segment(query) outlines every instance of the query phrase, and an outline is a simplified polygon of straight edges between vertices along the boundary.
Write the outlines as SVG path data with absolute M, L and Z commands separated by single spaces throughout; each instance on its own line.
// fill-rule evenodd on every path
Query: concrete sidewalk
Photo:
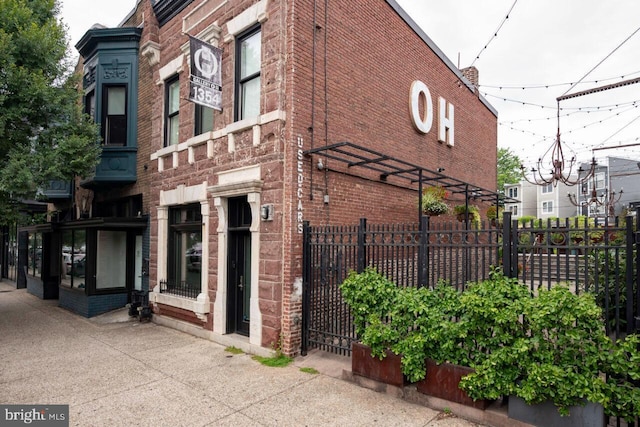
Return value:
M 5 282 L 0 282 L 0 404 L 70 404 L 70 425 L 79 426 L 389 426 L 434 426 L 465 427 L 479 425 L 466 420 L 361 387 L 335 377 L 341 374 L 340 364 L 319 362 L 311 357 L 297 359 L 294 364 L 284 368 L 265 367 L 246 354 L 232 355 L 218 344 L 151 323 L 142 323 L 128 318 L 125 311 L 88 320 L 57 307 L 57 301 L 43 301 Z M 300 371 L 300 367 L 318 365 L 319 374 L 310 374 Z

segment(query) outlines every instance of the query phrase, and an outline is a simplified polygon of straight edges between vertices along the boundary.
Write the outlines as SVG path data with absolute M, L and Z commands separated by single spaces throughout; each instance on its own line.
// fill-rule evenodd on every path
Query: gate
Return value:
M 357 339 L 349 308 L 342 299 L 339 287 L 350 271 L 362 272 L 366 266 L 372 266 L 400 286 L 433 286 L 442 279 L 461 291 L 468 283 L 487 279 L 492 266 L 501 266 L 507 276 L 517 277 L 533 290 L 566 284 L 576 293 L 588 291 L 594 293 L 605 314 L 605 327 L 610 336 L 617 337 L 636 331 L 640 326 L 640 250 L 640 232 L 632 217 L 617 218 L 601 227 L 579 218 L 560 220 L 537 220 L 522 224 L 511 220 L 511 213 L 504 213 L 502 225 L 494 226 L 484 222 L 478 229 L 466 229 L 463 223 L 430 222 L 428 217 L 423 217 L 420 224 L 396 225 L 370 225 L 364 218 L 355 226 L 326 226 L 312 227 L 307 221 L 304 225 L 303 265 L 303 294 L 302 355 L 312 348 L 349 356 L 352 342 Z

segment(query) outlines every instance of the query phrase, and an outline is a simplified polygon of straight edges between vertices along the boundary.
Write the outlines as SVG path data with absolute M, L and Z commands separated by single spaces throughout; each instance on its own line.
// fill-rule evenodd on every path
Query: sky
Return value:
M 453 1 L 431 0 L 396 0 L 455 65 L 462 68 L 472 65 L 479 69 L 480 93 L 498 110 L 498 146 L 509 149 L 521 159 L 527 168 L 534 167 L 540 157 L 549 159 L 548 150 L 556 139 L 558 127 L 557 97 L 640 77 L 640 3 L 636 0 L 461 0 Z M 574 156 L 580 161 L 589 161 L 593 155 L 599 160 L 607 156 L 617 156 L 640 160 L 640 145 L 625 147 L 620 146 L 640 143 L 640 83 L 560 101 L 559 129 L 564 155 L 568 159 Z M 136 0 L 112 0 L 105 2 L 82 0 L 61 0 L 61 20 L 69 27 L 69 36 L 72 47 L 95 22 L 110 27 L 118 25 L 135 5 Z

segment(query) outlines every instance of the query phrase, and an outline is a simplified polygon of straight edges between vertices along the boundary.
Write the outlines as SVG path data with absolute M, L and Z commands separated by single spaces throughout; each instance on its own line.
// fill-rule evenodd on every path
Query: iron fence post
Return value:
M 512 256 L 512 231 L 511 212 L 503 212 L 503 217 L 502 236 L 503 240 L 502 245 L 502 255 L 503 273 L 508 277 L 514 277 L 513 273 Z
M 306 356 L 308 351 L 309 341 L 310 307 L 310 288 L 311 266 L 311 252 L 310 248 L 311 244 L 310 228 L 309 221 L 303 221 L 303 264 L 302 311 L 302 327 L 301 354 L 302 356 Z
M 635 321 L 635 332 L 638 332 L 640 329 L 640 207 L 637 207 L 635 214 L 635 237 L 634 241 L 636 258 L 635 261 L 635 273 L 636 293 L 635 297 L 636 301 L 636 311 L 634 315 Z M 630 255 L 629 258 L 633 258 Z
M 420 223 L 420 235 L 418 253 L 418 287 L 422 287 L 425 286 L 428 275 L 428 267 L 429 251 L 427 230 L 429 229 L 429 216 L 421 216 Z
M 626 231 L 626 255 L 625 276 L 626 298 L 626 306 L 625 315 L 627 322 L 626 333 L 631 334 L 636 328 L 635 316 L 633 310 L 634 301 L 633 286 L 634 282 L 633 271 L 634 236 L 633 219 L 631 216 L 627 216 L 625 221 Z
M 366 218 L 361 218 L 359 224 L 358 230 L 357 245 L 358 243 L 357 252 L 357 272 L 359 273 L 363 272 L 366 266 L 366 252 L 365 248 L 366 238 L 366 232 L 367 222 Z

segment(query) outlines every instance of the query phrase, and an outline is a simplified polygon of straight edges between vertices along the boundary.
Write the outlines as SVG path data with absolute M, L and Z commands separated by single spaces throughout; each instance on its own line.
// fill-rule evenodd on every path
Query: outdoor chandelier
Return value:
M 594 156 L 592 159 L 588 170 L 583 169 L 581 166 L 575 169 L 577 159 L 573 156 L 568 162 L 564 156 L 560 135 L 560 109 L 559 104 L 560 98 L 558 98 L 557 119 L 557 132 L 555 141 L 542 157 L 537 160 L 537 167 L 530 168 L 531 178 L 528 177 L 524 165 L 520 165 L 523 178 L 528 182 L 534 185 L 543 186 L 552 184 L 556 187 L 559 181 L 568 186 L 573 186 L 585 182 L 594 175 L 595 169 L 597 163 Z
M 619 192 L 611 191 L 606 191 L 600 196 L 598 196 L 595 184 L 595 179 L 592 179 L 592 183 L 589 200 L 580 201 L 575 194 L 569 193 L 567 194 L 570 201 L 574 206 L 590 206 L 597 207 L 604 206 L 606 214 L 613 215 L 615 204 L 620 200 L 623 194 L 623 189 L 621 188 Z M 583 191 L 583 196 L 588 195 L 587 191 Z

